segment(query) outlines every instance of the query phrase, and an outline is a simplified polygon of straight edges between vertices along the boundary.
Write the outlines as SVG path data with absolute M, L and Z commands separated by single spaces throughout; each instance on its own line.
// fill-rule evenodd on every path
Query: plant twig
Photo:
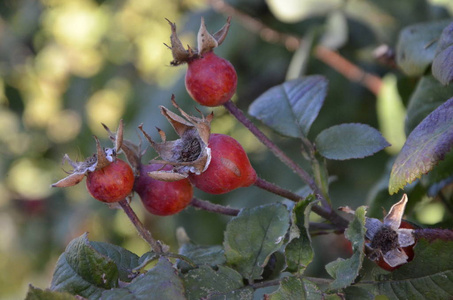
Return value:
M 195 197 L 191 201 L 190 205 L 197 208 L 216 213 L 218 213 L 231 216 L 236 216 L 239 214 L 240 210 L 235 208 L 228 207 L 217 204 L 212 203 L 208 201 L 202 200 Z
M 126 199 L 119 201 L 119 204 L 137 230 L 140 236 L 150 245 L 152 250 L 157 254 L 162 254 L 163 250 L 161 245 L 158 241 L 154 239 L 149 231 L 145 228 L 143 224 L 138 218 L 134 211 L 132 209 L 127 199 Z
M 254 185 L 258 187 L 267 191 L 283 197 L 295 202 L 303 201 L 304 198 L 292 192 L 258 177 Z M 348 222 L 333 211 L 317 205 L 312 206 L 312 211 L 322 217 L 330 221 L 334 224 L 340 228 L 336 228 L 341 230 L 347 228 Z
M 304 198 L 292 192 L 274 184 L 267 181 L 259 177 L 258 177 L 254 185 L 269 192 L 270 192 L 296 202 L 302 201 L 305 199 Z
M 267 42 L 274 43 L 279 43 L 285 45 L 288 50 L 293 51 L 297 50 L 304 41 L 300 38 L 296 36 L 279 32 L 267 26 L 258 20 L 240 11 L 228 4 L 223 0 L 210 0 L 213 9 L 220 13 L 233 17 L 241 22 L 246 29 L 258 35 Z M 315 46 L 314 53 L 315 57 L 341 74 L 349 80 L 360 84 L 376 95 L 379 93 L 382 85 L 382 81 L 378 76 L 366 72 L 342 56 L 337 52 L 321 45 Z
M 316 195 L 326 209 L 331 210 L 330 206 L 327 202 L 319 188 L 316 184 L 313 178 L 304 170 L 292 160 L 275 144 L 259 129 L 254 125 L 234 103 L 230 100 L 224 104 L 224 107 L 240 122 L 247 128 L 268 148 L 284 163 L 298 175 L 312 190 Z
M 431 242 L 437 239 L 443 240 L 446 241 L 453 241 L 453 230 L 449 229 L 428 228 L 424 228 L 422 229 L 418 229 L 414 230 L 414 234 L 417 239 L 422 238 L 427 240 Z

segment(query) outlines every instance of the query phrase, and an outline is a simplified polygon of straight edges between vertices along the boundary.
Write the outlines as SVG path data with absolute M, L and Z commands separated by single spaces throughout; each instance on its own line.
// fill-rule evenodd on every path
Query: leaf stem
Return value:
M 138 234 L 150 245 L 152 250 L 157 254 L 163 254 L 163 250 L 161 245 L 158 241 L 154 239 L 150 232 L 145 228 L 143 224 L 138 218 L 134 211 L 132 209 L 127 199 L 125 199 L 120 201 L 119 200 L 119 204 L 130 220 L 137 230 Z
M 190 205 L 197 208 L 216 213 L 220 213 L 220 214 L 232 216 L 236 216 L 239 214 L 240 210 L 235 208 L 228 207 L 217 204 L 211 203 L 211 202 L 194 197 L 191 202 Z

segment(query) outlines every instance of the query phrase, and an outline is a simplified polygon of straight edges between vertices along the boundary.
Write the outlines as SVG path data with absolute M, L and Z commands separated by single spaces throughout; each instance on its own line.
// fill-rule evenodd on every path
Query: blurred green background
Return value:
M 172 140 L 176 135 L 158 109 L 159 104 L 169 107 L 171 93 L 186 111 L 195 113 L 194 104 L 185 91 L 183 77 L 186 66 L 170 67 L 171 53 L 163 43 L 169 43 L 170 29 L 165 18 L 177 23 L 179 34 L 184 43 L 194 46 L 201 15 L 205 18 L 209 31 L 214 32 L 222 26 L 228 14 L 233 16 L 229 37 L 215 52 L 233 62 L 239 75 L 238 91 L 233 100 L 245 111 L 251 102 L 267 89 L 289 78 L 306 74 L 324 74 L 330 82 L 326 103 L 312 129 L 311 139 L 325 127 L 345 122 L 362 122 L 385 131 L 385 110 L 376 110 L 377 97 L 361 85 L 351 82 L 330 67 L 311 56 L 310 42 L 321 42 L 334 49 L 365 70 L 384 78 L 383 99 L 390 99 L 390 111 L 401 119 L 392 119 L 392 126 L 402 129 L 394 137 L 386 136 L 396 147 L 363 160 L 328 163 L 330 174 L 335 177 L 331 192 L 334 206 L 347 205 L 352 207 L 365 204 L 370 191 L 382 176 L 388 175 L 387 162 L 403 143 L 404 105 L 416 83 L 416 79 L 408 79 L 391 67 L 378 63 L 373 55 L 374 49 L 384 43 L 394 47 L 400 29 L 409 24 L 452 16 L 452 4 L 448 1 L 401 0 L 397 1 L 333 0 L 312 1 L 240 0 L 221 1 L 187 0 L 2 0 L 0 4 L 0 175 L 0 299 L 22 299 L 29 283 L 41 288 L 49 286 L 55 262 L 70 240 L 88 231 L 90 240 L 112 242 L 138 254 L 146 252 L 147 248 L 123 213 L 113 210 L 89 197 L 84 184 L 64 189 L 51 189 L 50 185 L 65 176 L 69 166 L 60 164 L 65 152 L 72 158 L 81 160 L 95 152 L 93 134 L 100 138 L 104 146 L 111 146 L 101 122 L 115 129 L 121 117 L 125 120 L 126 138 L 138 142 L 137 126 L 144 122 L 144 129 L 157 138 L 154 126 L 164 129 Z M 175 232 L 178 227 L 184 227 L 192 241 L 203 244 L 222 243 L 224 227 L 229 218 L 189 208 L 176 216 L 156 218 L 142 209 L 139 199 L 135 198 L 133 206 L 139 216 L 156 237 L 177 250 Z M 221 108 L 216 108 L 212 131 L 232 135 L 244 146 L 259 176 L 295 191 L 303 187 L 299 179 L 263 147 L 256 139 Z M 276 197 L 252 186 L 219 197 L 196 192 L 200 198 L 235 207 L 249 207 L 280 200 Z M 262 126 L 264 131 L 298 162 L 304 163 L 299 151 L 300 142 L 279 136 Z M 328 247 L 330 251 L 316 252 L 319 265 L 345 254 L 341 248 Z M 443 205 L 434 209 L 433 217 L 422 222 L 439 223 L 444 217 Z M 304 39 L 302 46 L 281 42 L 284 34 Z M 319 247 L 325 244 L 342 243 L 338 237 L 327 236 L 317 241 Z M 269 34 L 261 25 L 275 29 L 280 35 Z M 315 275 L 324 274 L 322 267 L 311 271 Z M 156 155 L 148 151 L 146 160 Z

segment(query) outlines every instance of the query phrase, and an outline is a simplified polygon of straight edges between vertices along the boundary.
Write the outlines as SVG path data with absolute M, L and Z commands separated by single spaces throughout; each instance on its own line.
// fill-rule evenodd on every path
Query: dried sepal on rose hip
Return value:
M 416 242 L 414 235 L 414 227 L 407 222 L 402 220 L 406 204 L 408 199 L 405 193 L 401 200 L 392 206 L 388 214 L 384 217 L 383 222 L 374 218 L 367 218 L 365 226 L 367 230 L 366 235 L 367 242 L 366 247 L 367 256 L 378 264 L 382 268 L 391 271 L 405 264 L 413 259 L 414 254 L 412 249 Z
M 212 107 L 221 105 L 229 101 L 236 91 L 237 83 L 237 74 L 234 68 L 230 62 L 214 54 L 214 48 L 218 47 L 225 39 L 229 29 L 231 19 L 228 18 L 226 24 L 216 33 L 211 35 L 207 30 L 202 17 L 200 28 L 197 37 L 198 46 L 196 50 L 189 47 L 185 49 L 178 37 L 176 31 L 176 25 L 167 20 L 171 26 L 171 47 L 173 58 L 171 64 L 176 66 L 184 63 L 188 63 L 188 68 L 185 78 L 186 89 L 192 98 L 201 105 Z
M 87 177 L 86 184 L 88 190 L 93 197 L 101 202 L 112 203 L 120 201 L 126 198 L 132 191 L 134 180 L 134 175 L 131 167 L 125 162 L 116 158 L 117 152 L 121 149 L 123 140 L 123 123 L 120 121 L 113 148 L 102 148 L 97 137 L 94 137 L 96 142 L 96 153 L 82 162 L 73 162 L 66 153 L 62 161 L 66 161 L 73 167 L 68 176 L 53 184 L 52 187 L 68 187 L 73 186 L 81 182 L 85 176 Z
M 165 133 L 157 127 L 159 135 L 163 141 L 159 143 L 155 142 L 143 129 L 141 124 L 139 127 L 146 138 L 162 160 L 153 160 L 151 163 L 174 166 L 171 170 L 161 170 L 153 171 L 148 173 L 152 178 L 163 181 L 174 181 L 186 178 L 191 174 L 200 174 L 208 168 L 211 158 L 211 151 L 208 147 L 208 143 L 210 135 L 210 124 L 213 118 L 212 113 L 207 116 L 203 116 L 200 118 L 187 114 L 175 102 L 174 95 L 171 99 L 173 105 L 181 113 L 182 117 L 161 106 L 161 112 L 167 119 L 180 137 L 181 138 L 173 141 L 167 141 Z

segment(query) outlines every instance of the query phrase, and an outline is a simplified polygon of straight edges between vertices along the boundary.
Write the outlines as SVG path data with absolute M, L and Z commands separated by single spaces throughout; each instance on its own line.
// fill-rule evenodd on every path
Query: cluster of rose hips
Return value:
M 164 131 L 157 129 L 163 142 L 157 143 L 139 126 L 144 135 L 161 159 L 142 164 L 141 158 L 143 154 L 139 146 L 123 139 L 123 125 L 121 121 L 116 133 L 112 132 L 104 125 L 114 144 L 114 148 L 102 148 L 96 137 L 97 153 L 82 162 L 73 162 L 66 154 L 65 158 L 73 168 L 70 175 L 54 184 L 55 187 L 67 187 L 77 184 L 86 176 L 86 185 L 89 192 L 94 198 L 107 203 L 114 203 L 125 199 L 134 191 L 139 195 L 145 208 L 151 213 L 157 215 L 172 215 L 182 210 L 189 205 L 193 197 L 193 185 L 206 193 L 223 194 L 240 187 L 246 187 L 255 183 L 257 176 L 243 148 L 236 140 L 229 136 L 221 134 L 211 134 L 210 123 L 214 115 L 198 118 L 190 115 L 181 110 L 172 96 L 172 102 L 182 115 L 177 114 L 162 106 L 161 111 L 181 138 L 174 141 L 167 141 Z M 175 24 L 170 22 L 171 28 L 171 48 L 174 59 L 171 65 L 188 64 L 185 83 L 188 92 L 195 101 L 202 105 L 211 107 L 221 105 L 230 100 L 236 90 L 237 76 L 234 67 L 226 60 L 215 55 L 213 49 L 222 43 L 229 29 L 230 18 L 220 31 L 212 35 L 208 32 L 202 19 L 198 37 L 198 50 L 184 48 L 177 36 Z M 116 157 L 119 152 L 125 153 L 129 164 Z
M 112 132 L 104 125 L 114 144 L 113 148 L 102 148 L 96 137 L 97 153 L 82 162 L 73 162 L 66 154 L 65 158 L 73 167 L 70 175 L 54 184 L 55 187 L 65 187 L 77 184 L 86 176 L 86 186 L 91 195 L 102 202 L 115 203 L 124 200 L 134 192 L 139 195 L 145 208 L 152 214 L 164 216 L 178 213 L 191 203 L 193 196 L 193 187 L 212 194 L 223 194 L 238 188 L 251 186 L 256 182 L 257 176 L 242 146 L 232 137 L 221 134 L 211 134 L 212 114 L 198 118 L 188 114 L 180 108 L 172 97 L 172 104 L 179 111 L 180 115 L 162 106 L 161 113 L 170 123 L 180 138 L 174 141 L 167 141 L 165 133 L 158 129 L 162 142 L 156 142 L 139 126 L 140 130 L 161 159 L 142 164 L 141 160 L 143 153 L 140 146 L 123 139 L 123 125 L 121 121 L 116 133 Z M 213 49 L 222 43 L 229 29 L 230 18 L 221 30 L 212 35 L 207 31 L 202 18 L 198 39 L 198 50 L 184 48 L 176 33 L 176 25 L 169 21 L 171 28 L 171 47 L 173 58 L 172 65 L 189 64 L 185 79 L 186 89 L 192 98 L 201 105 L 211 107 L 222 105 L 231 99 L 236 90 L 237 76 L 234 67 L 226 60 L 215 55 Z M 401 201 L 394 205 L 382 224 L 378 219 L 367 218 L 366 251 L 368 256 L 384 269 L 393 270 L 413 259 L 414 255 L 413 247 L 415 243 L 412 233 L 414 227 L 409 223 L 401 219 L 408 198 L 404 196 Z M 119 152 L 125 153 L 129 164 L 116 157 Z

